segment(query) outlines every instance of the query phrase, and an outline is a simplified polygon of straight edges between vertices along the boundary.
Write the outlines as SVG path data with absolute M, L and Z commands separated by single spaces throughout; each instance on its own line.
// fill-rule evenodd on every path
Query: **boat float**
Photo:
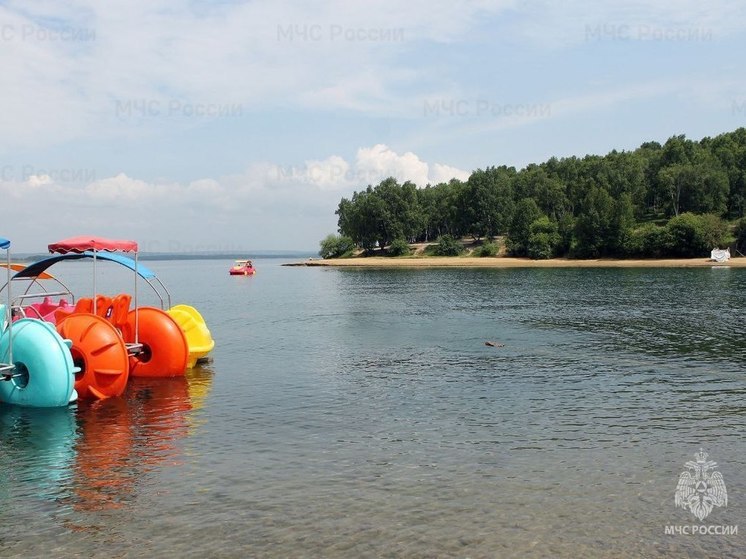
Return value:
M 43 407 L 60 407 L 76 401 L 78 396 L 75 387 L 75 375 L 80 370 L 74 365 L 70 349 L 70 343 L 62 338 L 50 323 L 28 318 L 20 318 L 14 321 L 12 315 L 13 303 L 10 287 L 11 264 L 10 259 L 10 240 L 0 237 L 0 249 L 6 250 L 7 264 L 7 304 L 0 304 L 0 402 L 24 406 Z
M 189 305 L 171 305 L 171 295 L 154 273 L 137 261 L 137 242 L 85 237 L 77 237 L 48 245 L 51 256 L 24 267 L 10 277 L 10 270 L 19 267 L 11 264 L 8 255 L 8 298 L 6 323 L 12 330 L 12 346 L 17 346 L 17 331 L 25 324 L 35 324 L 31 329 L 41 332 L 40 327 L 55 334 L 66 351 L 59 351 L 67 356 L 74 381 L 73 391 L 82 399 L 100 399 L 122 395 L 130 377 L 167 377 L 180 376 L 199 361 L 205 359 L 214 346 L 214 341 L 200 313 Z M 93 297 L 77 299 L 65 285 L 45 270 L 58 262 L 87 258 L 93 259 Z M 96 293 L 96 269 L 97 261 L 113 262 L 133 270 L 135 279 L 133 295 L 122 293 L 111 296 Z M 34 385 L 51 386 L 50 381 L 16 364 L 17 353 L 6 359 L 5 345 L 1 345 L 0 357 L 6 372 L 0 369 L 5 378 L 16 379 L 19 371 L 28 371 L 27 377 L 35 379 Z M 137 305 L 138 279 L 143 279 L 154 291 L 160 302 L 160 307 Z M 0 401 L 40 407 L 68 404 L 52 403 L 34 397 L 16 398 L 2 392 L 4 383 L 0 382 Z M 11 282 L 28 281 L 25 291 L 13 299 L 10 294 Z M 40 280 L 54 280 L 62 289 L 50 292 Z M 16 392 L 29 392 L 13 380 Z M 54 392 L 61 402 L 63 389 L 54 388 Z M 133 252 L 136 258 L 130 258 L 116 252 Z M 37 348 L 34 354 L 47 354 Z M 8 347 L 11 348 L 11 337 L 8 333 Z M 57 377 L 61 373 L 47 373 Z

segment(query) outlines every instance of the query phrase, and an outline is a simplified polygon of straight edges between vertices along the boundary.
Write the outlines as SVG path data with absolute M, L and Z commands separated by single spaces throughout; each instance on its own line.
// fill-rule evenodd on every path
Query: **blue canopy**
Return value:
M 10 246 L 10 240 L 0 237 L 0 249 L 8 249 Z
M 33 278 L 39 275 L 57 262 L 65 260 L 75 260 L 83 258 L 94 258 L 94 252 L 86 252 L 81 254 L 71 253 L 49 257 L 33 263 L 28 266 L 14 275 L 12 279 L 27 278 Z M 135 260 L 118 254 L 112 253 L 96 252 L 96 259 L 110 261 L 117 263 L 135 271 Z M 139 276 L 146 280 L 152 279 L 156 277 L 155 273 L 138 262 L 137 265 L 137 272 Z

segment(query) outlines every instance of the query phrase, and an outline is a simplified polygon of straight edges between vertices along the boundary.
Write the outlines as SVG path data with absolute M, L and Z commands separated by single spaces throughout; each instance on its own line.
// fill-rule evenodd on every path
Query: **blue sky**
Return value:
M 131 0 L 54 2 L 25 0 L 0 2 L 0 193 L 2 204 L 0 235 L 10 238 L 18 251 L 43 251 L 48 243 L 73 235 L 90 234 L 139 240 L 142 250 L 164 251 L 279 249 L 316 250 L 320 239 L 336 230 L 335 210 L 340 199 L 390 176 L 424 185 L 466 177 L 476 168 L 505 164 L 520 167 L 549 158 L 621 150 L 681 133 L 694 140 L 746 126 L 746 74 L 742 71 L 746 43 L 746 3 L 731 0 L 649 2 L 464 0 L 268 2 Z

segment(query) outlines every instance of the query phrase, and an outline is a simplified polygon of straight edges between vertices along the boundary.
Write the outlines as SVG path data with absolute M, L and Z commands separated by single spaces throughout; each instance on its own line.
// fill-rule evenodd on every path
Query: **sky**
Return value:
M 44 252 L 47 244 L 70 236 L 91 235 L 137 240 L 143 252 L 173 252 L 277 250 L 317 251 L 324 236 L 337 232 L 336 209 L 341 199 L 391 176 L 423 187 L 456 178 L 466 180 L 473 170 L 501 164 L 519 168 L 548 159 L 634 149 L 645 141 L 663 141 L 676 134 L 697 140 L 746 126 L 746 72 L 742 71 L 746 41 L 746 3 L 739 0 L 616 1 L 420 0 L 231 1 L 131 0 L 0 0 L 0 235 L 12 240 L 14 252 Z

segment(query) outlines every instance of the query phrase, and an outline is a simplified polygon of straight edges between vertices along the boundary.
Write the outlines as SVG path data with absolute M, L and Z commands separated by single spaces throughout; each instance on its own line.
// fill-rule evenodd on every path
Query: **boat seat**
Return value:
M 26 307 L 24 310 L 27 317 L 39 319 L 56 324 L 58 322 L 58 318 L 66 316 L 72 309 L 69 305 L 66 299 L 61 299 L 57 302 L 52 301 L 51 297 L 45 297 L 43 301 L 39 303 L 34 303 Z
M 132 297 L 128 294 L 122 293 L 112 297 L 101 295 L 96 295 L 96 314 L 110 322 L 116 328 L 121 332 L 122 329 L 127 322 L 127 318 Z M 57 323 L 72 313 L 86 313 L 93 314 L 93 298 L 82 298 L 77 301 L 74 309 L 66 303 L 54 312 Z
M 71 314 L 86 313 L 92 314 L 93 310 L 93 300 L 90 298 L 79 298 L 74 307 L 73 307 L 65 302 L 65 305 L 60 306 L 54 313 L 55 319 L 57 324 L 60 324 L 65 318 Z
M 38 304 L 33 304 L 27 306 L 23 308 L 24 317 L 37 319 L 40 320 L 44 320 L 44 317 L 39 309 Z
M 112 298 L 104 295 L 97 295 L 96 298 L 96 305 L 95 303 L 96 314 L 108 320 L 113 312 Z
M 132 298 L 129 294 L 121 293 L 112 298 L 110 307 L 112 311 L 105 316 L 117 329 L 121 330 L 127 322 L 130 304 Z
M 92 313 L 93 307 L 93 298 L 80 298 L 77 302 L 74 308 L 73 312 L 78 313 Z

